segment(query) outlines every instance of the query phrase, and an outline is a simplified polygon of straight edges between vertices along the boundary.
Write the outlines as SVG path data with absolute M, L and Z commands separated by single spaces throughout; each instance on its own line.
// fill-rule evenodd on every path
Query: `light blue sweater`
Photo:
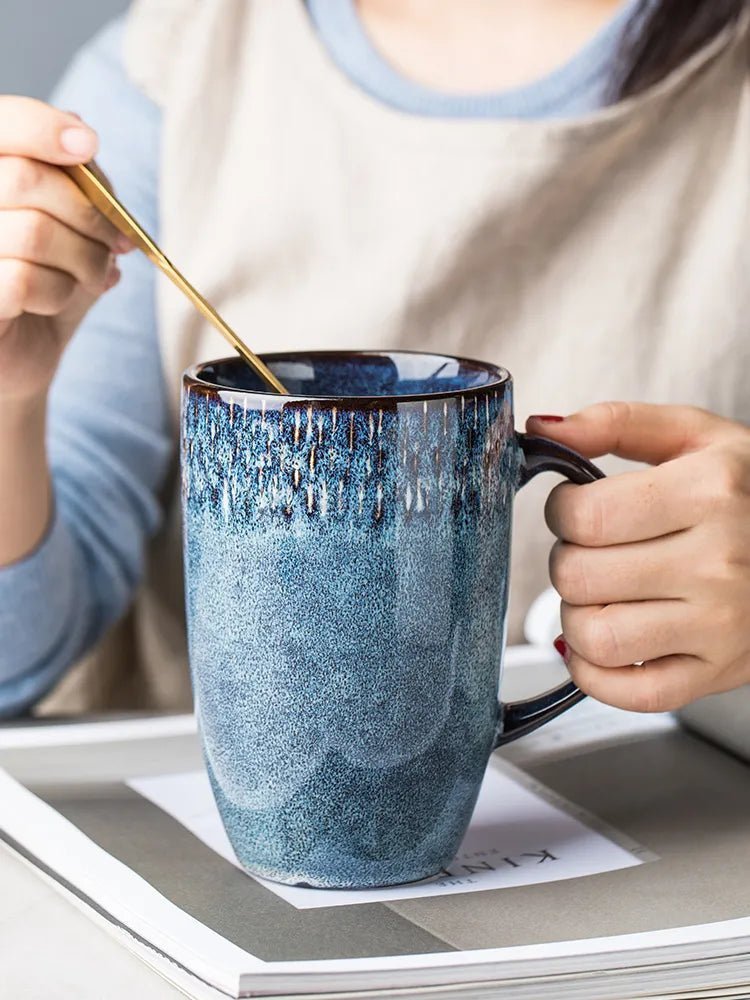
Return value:
M 49 441 L 55 496 L 54 521 L 39 548 L 22 562 L 0 570 L 0 716 L 11 716 L 27 710 L 125 612 L 142 573 L 145 547 L 160 523 L 159 494 L 175 444 L 170 438 L 155 319 L 155 271 L 143 256 L 134 252 L 121 260 L 123 279 L 88 315 L 66 353 L 51 394 Z M 333 61 L 366 92 L 405 113 L 445 117 L 534 117 L 571 116 L 595 109 L 603 104 L 612 58 L 633 0 L 625 3 L 612 22 L 567 64 L 533 85 L 497 94 L 462 96 L 438 94 L 401 77 L 374 49 L 357 15 L 354 0 L 308 0 L 312 20 Z M 131 84 L 122 65 L 123 24 L 115 21 L 79 54 L 53 98 L 58 107 L 77 111 L 101 136 L 100 162 L 123 200 L 154 234 L 158 234 L 157 176 L 161 122 L 158 109 Z

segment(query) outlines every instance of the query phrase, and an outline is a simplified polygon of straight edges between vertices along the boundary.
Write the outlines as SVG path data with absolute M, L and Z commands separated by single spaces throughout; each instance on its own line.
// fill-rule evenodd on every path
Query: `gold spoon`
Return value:
M 93 161 L 87 165 L 75 165 L 64 168 L 82 191 L 102 214 L 158 267 L 190 300 L 198 310 L 227 340 L 245 361 L 273 391 L 283 394 L 289 394 L 284 386 L 258 356 L 254 354 L 217 312 L 175 267 L 152 239 L 110 190 L 105 179 Z

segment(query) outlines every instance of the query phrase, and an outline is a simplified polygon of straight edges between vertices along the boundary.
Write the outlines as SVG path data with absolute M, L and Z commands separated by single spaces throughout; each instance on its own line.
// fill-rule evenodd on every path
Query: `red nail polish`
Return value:
M 565 418 L 563 416 L 555 415 L 544 414 L 540 415 L 532 415 L 530 419 L 539 421 L 545 423 L 556 423 L 563 422 Z
M 553 642 L 554 647 L 563 660 L 567 663 L 570 656 L 570 650 L 562 635 L 559 635 Z

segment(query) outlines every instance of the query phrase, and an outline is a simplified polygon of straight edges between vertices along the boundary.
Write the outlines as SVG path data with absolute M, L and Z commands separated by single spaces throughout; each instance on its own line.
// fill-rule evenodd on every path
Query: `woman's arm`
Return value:
M 0 435 L 0 648 L 0 715 L 16 714 L 35 702 L 126 608 L 142 572 L 144 545 L 160 521 L 157 496 L 171 451 L 155 324 L 154 279 L 149 263 L 134 252 L 120 259 L 122 281 L 89 310 L 66 349 L 47 400 L 45 392 L 2 408 L 12 416 Z M 159 130 L 159 111 L 129 83 L 121 64 L 122 27 L 118 24 L 106 30 L 79 56 L 54 98 L 57 106 L 77 113 L 99 133 L 99 162 L 126 203 L 155 231 L 157 221 L 156 184 Z

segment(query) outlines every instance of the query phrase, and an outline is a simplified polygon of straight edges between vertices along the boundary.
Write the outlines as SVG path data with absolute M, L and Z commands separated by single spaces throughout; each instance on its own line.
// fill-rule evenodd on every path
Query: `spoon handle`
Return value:
M 158 267 L 188 298 L 205 319 L 219 331 L 245 361 L 273 391 L 283 394 L 288 394 L 284 386 L 256 354 L 251 351 L 235 332 L 171 262 L 154 241 L 110 190 L 94 162 L 87 165 L 76 165 L 64 168 L 76 184 L 102 214 Z

